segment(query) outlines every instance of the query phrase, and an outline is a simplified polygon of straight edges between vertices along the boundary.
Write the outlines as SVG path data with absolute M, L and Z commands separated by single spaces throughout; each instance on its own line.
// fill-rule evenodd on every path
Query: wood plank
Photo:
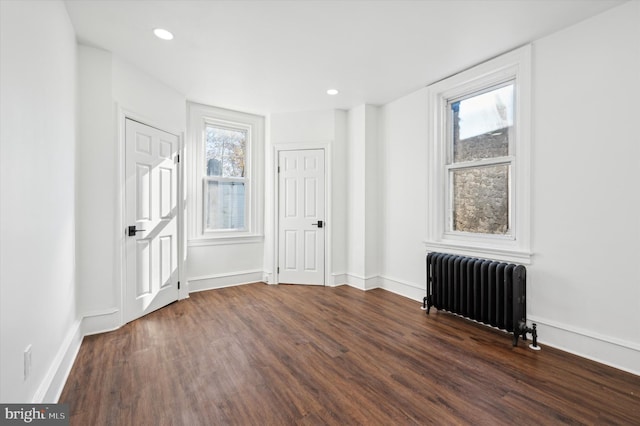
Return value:
M 70 403 L 71 425 L 115 425 L 152 424 L 156 425 L 261 424 L 558 424 L 640 424 L 640 377 L 545 346 L 541 352 L 530 351 L 522 342 L 514 349 L 508 334 L 435 310 L 427 317 L 416 302 L 379 289 L 364 292 L 350 287 L 270 286 L 258 283 L 197 293 L 111 332 L 85 338 L 59 402 Z

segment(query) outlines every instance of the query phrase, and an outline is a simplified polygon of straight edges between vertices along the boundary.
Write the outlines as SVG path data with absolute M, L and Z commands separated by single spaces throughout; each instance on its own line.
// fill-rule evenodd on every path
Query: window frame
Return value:
M 263 177 L 264 135 L 264 117 L 252 114 L 188 102 L 189 120 L 189 140 L 188 155 L 191 169 L 188 192 L 189 196 L 188 205 L 190 209 L 189 237 L 188 246 L 227 244 L 262 241 L 263 236 L 264 181 Z M 206 143 L 205 130 L 207 126 L 246 132 L 247 138 L 245 150 L 245 178 L 208 176 L 206 170 Z M 205 194 L 207 182 L 214 180 L 219 182 L 234 181 L 243 181 L 245 185 L 245 227 L 241 229 L 225 229 L 215 230 L 206 228 L 204 211 L 206 198 Z
M 446 251 L 458 254 L 485 257 L 522 263 L 530 263 L 530 155 L 531 63 L 531 46 L 527 45 L 427 86 L 428 138 L 427 233 L 424 243 L 428 251 Z M 509 151 L 507 156 L 457 163 L 453 163 L 453 152 L 450 102 L 467 98 L 506 84 L 511 81 L 514 85 L 514 107 L 513 140 L 509 140 Z M 509 164 L 509 210 L 510 234 L 484 234 L 452 230 L 453 187 L 450 175 L 451 170 L 498 164 Z
M 202 229 L 205 234 L 210 233 L 215 236 L 227 233 L 247 232 L 250 228 L 250 217 L 245 213 L 251 209 L 251 182 L 252 178 L 251 171 L 252 160 L 251 156 L 252 152 L 251 141 L 252 137 L 251 126 L 243 123 L 232 123 L 226 120 L 215 119 L 210 117 L 204 117 L 203 126 L 202 161 L 199 165 L 206 170 L 206 155 L 204 155 L 206 148 L 206 141 L 204 135 L 208 126 L 219 129 L 244 132 L 246 136 L 245 147 L 245 176 L 241 177 L 210 176 L 205 172 L 203 172 L 202 185 L 202 195 L 203 199 L 202 210 Z M 207 198 L 206 194 L 208 182 L 242 182 L 245 186 L 245 198 L 244 202 L 245 210 L 244 225 L 242 228 L 210 229 L 206 227 L 206 216 L 204 210 Z
M 477 236 L 485 235 L 498 239 L 514 239 L 513 228 L 513 205 L 514 187 L 511 185 L 515 159 L 514 152 L 514 145 L 516 122 L 510 127 L 507 150 L 507 155 L 480 159 L 456 162 L 455 157 L 453 126 L 453 112 L 450 106 L 454 103 L 462 101 L 511 85 L 515 85 L 515 81 L 512 77 L 491 86 L 483 86 L 481 90 L 472 92 L 456 98 L 448 98 L 446 103 L 447 113 L 445 118 L 447 129 L 446 140 L 442 141 L 446 146 L 446 158 L 444 166 L 444 171 L 447 188 L 445 209 L 446 219 L 444 233 L 450 236 L 460 235 Z M 452 172 L 459 170 L 468 170 L 501 165 L 508 165 L 508 171 L 508 232 L 504 234 L 481 234 L 454 230 L 454 189 Z

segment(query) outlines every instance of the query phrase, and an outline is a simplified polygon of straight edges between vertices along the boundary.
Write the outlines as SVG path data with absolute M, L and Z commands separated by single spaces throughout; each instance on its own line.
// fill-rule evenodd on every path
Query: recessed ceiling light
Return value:
M 169 31 L 161 28 L 157 28 L 153 30 L 153 31 L 156 36 L 157 37 L 163 40 L 171 40 L 174 38 L 173 34 Z
M 325 92 L 329 95 L 336 95 L 340 92 L 336 89 L 330 89 Z

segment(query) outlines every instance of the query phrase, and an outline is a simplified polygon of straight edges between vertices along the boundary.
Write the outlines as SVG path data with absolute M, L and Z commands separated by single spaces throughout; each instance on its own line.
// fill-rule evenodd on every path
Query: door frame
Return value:
M 178 300 L 189 297 L 185 278 L 186 248 L 186 241 L 184 209 L 185 186 L 184 172 L 185 168 L 184 145 L 185 135 L 184 130 L 165 125 L 116 103 L 117 117 L 117 166 L 118 170 L 117 175 L 116 225 L 115 235 L 116 247 L 116 272 L 119 282 L 114 284 L 116 294 L 115 298 L 119 303 L 119 327 L 126 324 L 125 311 L 125 288 L 127 284 L 126 277 L 126 243 L 128 237 L 124 234 L 127 226 L 126 218 L 126 119 L 130 119 L 140 123 L 174 135 L 178 137 L 178 154 L 180 158 L 177 169 L 177 216 L 178 260 L 177 264 L 179 285 Z
M 280 227 L 279 218 L 279 204 L 280 190 L 279 183 L 278 164 L 280 152 L 287 151 L 320 150 L 324 150 L 324 159 L 325 169 L 324 173 L 325 195 L 325 221 L 328 225 L 325 232 L 324 263 L 324 286 L 328 286 L 332 285 L 330 271 L 331 271 L 332 235 L 333 224 L 331 199 L 332 201 L 332 185 L 331 142 L 319 142 L 315 143 L 282 143 L 273 145 L 272 171 L 273 179 L 272 183 L 273 187 L 273 210 L 274 214 L 273 221 L 273 260 L 270 284 L 280 284 L 278 271 L 277 270 L 279 263 L 279 231 Z

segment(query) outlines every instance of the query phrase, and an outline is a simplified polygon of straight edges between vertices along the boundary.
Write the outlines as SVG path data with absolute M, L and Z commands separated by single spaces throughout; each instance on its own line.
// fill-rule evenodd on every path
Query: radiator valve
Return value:
M 541 350 L 540 346 L 538 346 L 537 341 L 537 324 L 533 323 L 532 328 L 528 328 L 527 327 L 526 332 L 530 332 L 532 335 L 532 342 L 529 346 L 532 350 L 536 350 L 537 351 Z

